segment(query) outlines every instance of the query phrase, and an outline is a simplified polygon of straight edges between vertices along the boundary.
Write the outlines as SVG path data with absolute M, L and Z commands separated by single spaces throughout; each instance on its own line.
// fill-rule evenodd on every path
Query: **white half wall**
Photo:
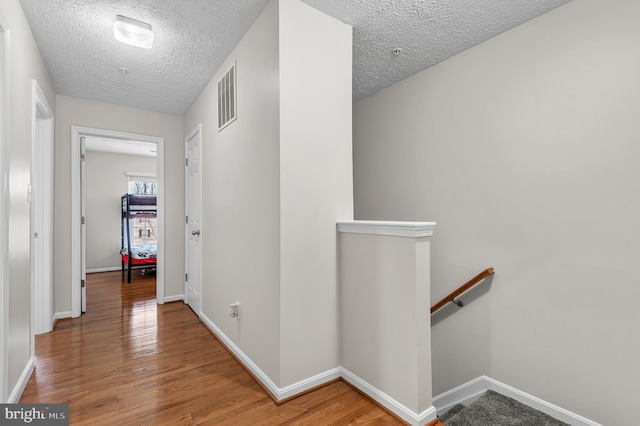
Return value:
M 340 296 L 341 362 L 348 381 L 412 425 L 423 425 L 436 418 L 432 404 L 431 348 L 429 312 L 430 304 L 430 238 L 436 223 L 381 222 L 377 226 L 371 222 L 338 222 L 340 258 Z M 389 231 L 383 235 L 379 233 L 383 230 Z M 367 233 L 371 229 L 377 232 Z
M 357 103 L 354 109 L 355 202 L 357 219 L 437 220 L 439 229 L 433 238 L 431 299 L 437 300 L 486 267 L 493 266 L 496 271 L 490 291 L 432 327 L 434 393 L 440 393 L 484 374 L 602 424 L 634 424 L 637 420 L 636 406 L 640 341 L 635 338 L 640 312 L 636 307 L 640 296 L 637 237 L 640 233 L 640 121 L 637 116 L 640 96 L 639 2 L 633 0 L 573 1 L 458 55 Z

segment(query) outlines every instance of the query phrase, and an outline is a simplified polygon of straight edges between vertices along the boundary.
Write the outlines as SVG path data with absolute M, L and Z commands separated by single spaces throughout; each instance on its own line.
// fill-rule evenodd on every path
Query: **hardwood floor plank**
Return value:
M 70 424 L 75 425 L 382 425 L 398 425 L 402 423 L 340 380 L 277 406 L 254 379 L 213 336 L 184 303 L 178 302 L 157 305 L 155 298 L 155 278 L 134 271 L 131 284 L 127 284 L 119 271 L 87 275 L 87 312 L 79 318 L 58 321 L 53 332 L 36 337 L 36 369 L 26 387 L 20 403 L 68 403 L 70 407 Z

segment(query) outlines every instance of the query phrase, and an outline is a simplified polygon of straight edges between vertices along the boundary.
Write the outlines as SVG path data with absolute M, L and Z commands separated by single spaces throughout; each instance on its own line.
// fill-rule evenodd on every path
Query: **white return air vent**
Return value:
M 218 131 L 220 131 L 233 122 L 237 117 L 236 113 L 237 109 L 236 100 L 236 65 L 234 61 L 233 65 L 229 70 L 218 82 Z

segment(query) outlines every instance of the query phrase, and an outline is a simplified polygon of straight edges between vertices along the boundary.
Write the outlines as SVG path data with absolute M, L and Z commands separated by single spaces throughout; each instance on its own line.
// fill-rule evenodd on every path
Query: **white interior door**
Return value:
M 85 161 L 86 155 L 85 137 L 80 137 L 80 183 L 81 188 L 80 195 L 81 217 L 80 231 L 81 235 L 80 241 L 81 243 L 80 251 L 81 263 L 81 311 L 82 313 L 86 312 L 86 209 L 85 205 L 86 195 Z
M 186 225 L 186 261 L 185 288 L 186 302 L 196 314 L 200 315 L 201 303 L 201 190 L 201 125 L 198 125 L 189 135 L 186 139 L 186 154 L 185 191 L 186 197 L 185 201 Z
M 32 227 L 33 247 L 32 264 L 33 296 L 33 326 L 34 334 L 40 334 L 50 332 L 53 327 L 53 265 L 52 261 L 53 253 L 53 185 L 53 114 L 44 95 L 34 79 L 33 84 L 33 139 L 32 162 Z

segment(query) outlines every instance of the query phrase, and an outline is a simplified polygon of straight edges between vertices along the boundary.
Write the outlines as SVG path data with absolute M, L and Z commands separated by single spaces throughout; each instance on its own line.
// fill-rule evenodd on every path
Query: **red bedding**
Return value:
M 131 265 L 152 265 L 156 264 L 157 259 L 155 258 L 139 259 L 132 258 L 131 261 Z M 122 255 L 122 261 L 126 264 L 128 264 L 128 260 L 129 256 L 127 255 Z

